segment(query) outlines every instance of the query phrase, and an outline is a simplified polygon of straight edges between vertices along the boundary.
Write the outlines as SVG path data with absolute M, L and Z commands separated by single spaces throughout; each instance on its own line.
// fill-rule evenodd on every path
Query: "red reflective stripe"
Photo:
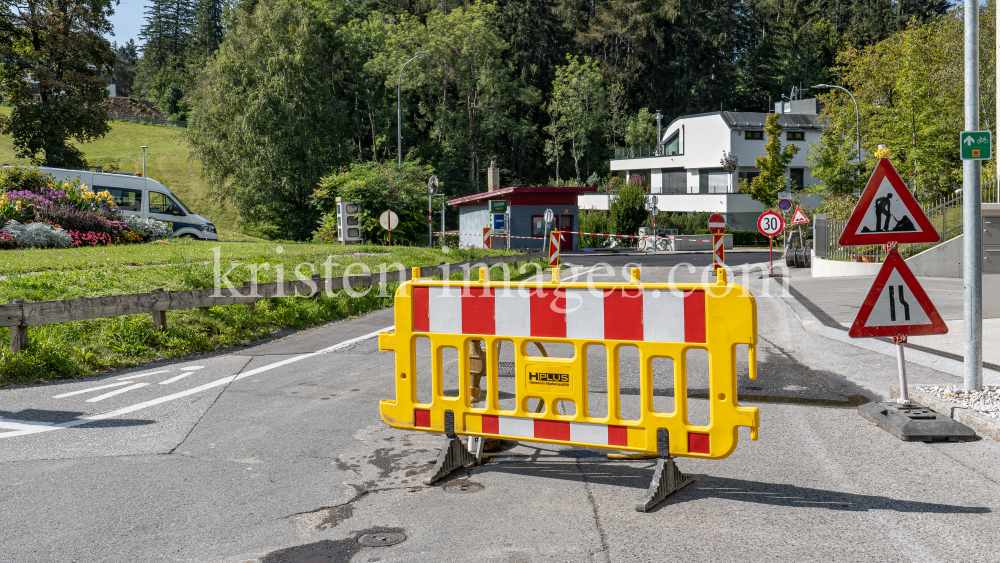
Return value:
M 643 324 L 642 291 L 638 289 L 618 289 L 604 291 L 604 340 L 643 340 Z
M 565 292 L 561 290 L 536 290 L 530 294 L 530 318 L 531 336 L 566 338 L 566 332 L 565 309 L 566 311 Z
M 428 410 L 414 409 L 414 426 L 417 427 L 428 428 L 431 426 L 431 422 L 430 411 Z
M 482 429 L 482 433 L 499 435 L 499 417 L 495 415 L 482 415 L 481 419 Z
M 467 334 L 495 335 L 494 313 L 495 309 L 495 302 L 493 289 L 484 287 L 470 287 L 462 291 L 462 332 Z
M 708 434 L 696 433 L 688 433 L 688 439 L 689 443 L 688 448 L 689 453 L 693 453 L 710 454 L 710 437 Z
M 627 428 L 623 426 L 616 426 L 608 425 L 608 445 L 628 446 Z
M 537 419 L 534 422 L 534 437 L 537 439 L 545 439 L 565 441 L 570 441 L 570 426 L 569 422 L 556 421 Z
M 706 343 L 705 308 L 705 292 L 700 290 L 696 290 L 685 293 L 684 302 L 685 342 L 694 343 Z
M 429 332 L 429 287 L 413 287 L 413 330 L 419 332 Z

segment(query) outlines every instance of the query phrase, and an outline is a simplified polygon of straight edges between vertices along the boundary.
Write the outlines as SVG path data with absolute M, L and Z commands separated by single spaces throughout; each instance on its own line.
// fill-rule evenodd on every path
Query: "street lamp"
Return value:
M 827 84 L 818 84 L 811 87 L 812 88 L 833 88 L 842 90 L 849 95 L 854 103 L 856 110 L 857 152 L 857 158 L 860 165 L 861 160 L 860 137 L 860 125 L 858 105 L 855 98 L 851 92 L 845 88 L 840 86 Z
M 401 68 L 397 89 L 397 123 L 398 133 L 397 137 L 398 145 L 398 160 L 400 179 L 402 174 L 402 143 L 401 120 L 401 79 L 405 66 L 417 58 L 426 55 L 427 53 L 423 51 L 417 51 L 414 56 L 403 64 Z
M 141 146 L 143 154 L 143 158 L 142 162 L 143 164 L 142 169 L 142 173 L 144 179 L 146 176 L 146 150 L 149 146 Z

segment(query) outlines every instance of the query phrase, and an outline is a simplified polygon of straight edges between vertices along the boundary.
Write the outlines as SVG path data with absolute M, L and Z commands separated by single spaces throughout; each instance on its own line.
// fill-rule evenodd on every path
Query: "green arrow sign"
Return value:
M 966 160 L 986 160 L 992 158 L 992 136 L 991 131 L 963 131 L 960 135 L 961 159 Z

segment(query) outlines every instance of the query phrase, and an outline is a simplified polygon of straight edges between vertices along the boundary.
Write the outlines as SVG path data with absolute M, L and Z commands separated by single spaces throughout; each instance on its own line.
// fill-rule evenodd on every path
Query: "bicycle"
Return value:
M 667 242 L 664 238 L 643 236 L 638 243 L 638 249 L 641 251 L 653 250 L 664 251 L 667 249 Z

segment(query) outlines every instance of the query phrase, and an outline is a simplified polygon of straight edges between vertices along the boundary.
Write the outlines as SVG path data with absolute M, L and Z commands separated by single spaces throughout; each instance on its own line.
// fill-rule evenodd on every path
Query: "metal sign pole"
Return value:
M 772 255 L 773 241 L 773 237 L 769 237 L 769 275 L 773 275 L 773 260 Z
M 977 160 L 963 160 L 963 186 L 964 254 L 963 258 L 964 298 L 964 385 L 966 390 L 982 390 L 982 240 L 981 217 L 981 162 Z M 964 56 L 965 130 L 970 131 L 979 130 L 979 0 L 964 0 L 964 30 L 965 44 Z

